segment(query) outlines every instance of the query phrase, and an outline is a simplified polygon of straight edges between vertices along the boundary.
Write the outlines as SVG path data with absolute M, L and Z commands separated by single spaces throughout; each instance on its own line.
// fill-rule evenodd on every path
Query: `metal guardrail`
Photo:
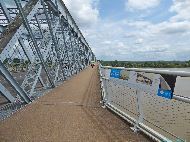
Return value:
M 105 71 L 113 69 L 118 69 L 137 72 L 171 75 L 185 77 L 190 77 L 190 72 L 176 71 L 157 70 L 149 69 L 145 69 L 129 68 L 117 67 L 103 66 L 99 66 L 100 73 L 100 77 L 102 92 L 102 100 L 103 106 L 107 107 L 126 120 L 134 126 L 132 128 L 135 132 L 139 130 L 143 132 L 152 138 L 157 141 L 166 142 L 170 142 L 174 141 L 178 142 L 182 142 L 190 140 L 190 134 L 189 136 L 190 128 L 190 98 L 176 95 L 173 95 L 172 100 L 160 97 L 150 91 L 145 91 L 151 88 L 146 89 L 136 86 L 132 83 L 127 82 L 126 80 L 118 79 L 107 77 Z
M 182 71 L 176 71 L 160 70 L 148 69 L 134 68 L 130 68 L 118 67 L 102 66 L 101 67 L 101 68 L 108 69 L 120 69 L 129 71 L 142 72 L 149 73 L 162 74 L 171 75 L 185 77 L 190 77 L 190 72 Z M 190 98 L 182 96 L 177 95 L 173 95 L 173 99 L 185 102 L 190 103 Z
M 102 66 L 102 68 L 107 69 L 121 69 L 130 71 L 143 72 L 149 73 L 162 74 L 172 75 L 184 77 L 190 77 L 190 72 L 182 71 L 175 71 L 161 70 L 150 69 L 136 68 L 131 68 L 117 67 L 106 66 Z

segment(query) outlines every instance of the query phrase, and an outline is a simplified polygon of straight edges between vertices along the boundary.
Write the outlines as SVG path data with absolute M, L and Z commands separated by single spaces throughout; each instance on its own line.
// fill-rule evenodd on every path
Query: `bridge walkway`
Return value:
M 80 141 L 82 142 L 87 141 L 93 141 L 91 142 L 100 141 L 114 141 L 137 142 L 149 142 L 150 140 L 142 134 L 136 134 L 131 131 L 128 123 L 127 123 L 110 111 L 102 108 L 99 102 L 101 100 L 99 80 L 98 71 L 97 67 L 93 68 L 89 67 L 80 73 L 56 88 L 52 90 L 42 97 L 36 101 L 28 105 L 17 112 L 10 117 L 0 122 L 0 141 L 16 142 L 17 141 L 22 142 L 34 141 L 38 142 L 45 141 L 57 142 Z

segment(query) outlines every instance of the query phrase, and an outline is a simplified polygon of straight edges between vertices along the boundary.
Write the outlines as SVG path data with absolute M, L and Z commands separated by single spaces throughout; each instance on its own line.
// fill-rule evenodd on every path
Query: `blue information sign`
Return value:
M 120 75 L 121 69 L 111 69 L 110 76 L 111 77 L 116 78 L 120 78 Z
M 160 88 L 158 90 L 158 94 L 157 95 L 165 98 L 172 99 L 173 95 L 173 94 L 172 90 L 164 90 Z

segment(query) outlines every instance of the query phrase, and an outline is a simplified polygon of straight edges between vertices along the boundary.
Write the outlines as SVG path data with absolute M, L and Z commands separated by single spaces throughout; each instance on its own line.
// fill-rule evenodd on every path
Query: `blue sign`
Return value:
M 173 95 L 173 94 L 172 90 L 164 90 L 160 88 L 158 90 L 158 94 L 157 95 L 165 98 L 172 99 Z
M 120 73 L 121 69 L 111 69 L 110 76 L 111 77 L 116 78 L 120 78 Z

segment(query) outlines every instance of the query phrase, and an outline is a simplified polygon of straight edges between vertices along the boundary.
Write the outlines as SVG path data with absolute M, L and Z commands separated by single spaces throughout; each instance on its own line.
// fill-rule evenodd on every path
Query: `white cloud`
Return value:
M 130 21 L 122 20 L 117 22 L 110 20 L 102 20 L 97 23 L 93 28 L 85 29 L 88 34 L 86 38 L 89 42 L 98 59 L 109 60 L 169 60 L 189 60 L 190 52 L 186 53 L 186 51 L 190 51 L 189 47 L 190 43 L 189 39 L 190 35 L 190 22 L 186 21 L 180 22 L 176 22 L 166 21 L 161 23 L 155 24 L 145 21 Z M 187 54 L 181 54 L 183 52 Z M 180 52 L 180 57 L 179 54 L 179 50 Z
M 99 12 L 97 8 L 97 4 L 98 0 L 63 0 L 65 4 L 71 13 L 71 14 L 74 18 L 78 25 L 82 27 L 86 27 L 90 26 L 98 21 L 99 13 Z
M 111 41 L 106 40 L 102 42 L 104 43 L 102 44 L 111 44 Z
M 189 49 L 190 41 L 189 39 L 190 35 L 190 0 L 174 0 L 171 6 L 168 10 L 168 12 L 172 12 L 173 16 L 160 23 L 152 23 L 148 20 L 144 21 L 142 17 L 141 20 L 127 20 L 123 19 L 116 21 L 108 18 L 100 19 L 98 7 L 98 3 L 101 0 L 63 0 L 76 22 L 79 26 L 92 49 L 95 53 L 98 59 L 109 60 L 190 60 L 190 47 Z M 165 2 L 165 0 L 125 0 L 127 10 L 130 10 L 132 16 L 136 14 L 143 15 L 147 15 L 146 12 L 151 13 L 151 8 L 154 8 L 160 4 L 160 2 Z M 10 4 L 12 0 L 7 0 L 6 3 Z M 128 16 L 127 19 L 131 19 Z
M 85 1 L 77 0 L 66 0 L 66 4 L 77 23 L 79 23 L 79 27 L 82 28 L 83 33 L 88 42 L 98 59 L 109 60 L 189 60 L 190 54 L 189 50 L 190 40 L 188 39 L 190 36 L 190 22 L 186 15 L 184 19 L 180 18 L 185 12 L 179 12 L 184 9 L 179 6 L 175 6 L 177 0 L 175 0 L 169 11 L 175 12 L 176 14 L 163 22 L 159 23 L 152 23 L 149 21 L 142 20 L 138 21 L 130 21 L 125 19 L 116 21 L 109 19 L 100 19 L 98 10 L 97 6 L 98 0 L 83 0 Z M 148 0 L 144 1 L 140 0 L 128 0 L 127 2 L 131 8 L 141 10 L 157 6 L 161 0 Z M 90 25 L 88 27 L 85 25 Z M 184 1 L 186 0 L 179 0 Z
M 139 44 L 143 43 L 143 38 L 140 38 L 136 40 L 135 44 Z
M 161 0 L 127 0 L 126 3 L 126 8 L 132 9 L 143 10 L 149 8 L 155 7 L 155 6 L 159 5 L 160 1 Z
M 177 21 L 190 20 L 190 13 L 189 15 L 190 9 L 190 0 L 173 0 L 173 4 L 170 9 L 170 12 L 174 12 L 177 14 L 170 19 L 172 21 Z
M 186 21 L 181 21 L 183 22 L 168 22 L 162 23 L 159 25 L 160 29 L 160 32 L 163 32 L 167 34 L 180 34 L 180 33 L 182 34 L 190 31 L 190 22 Z
M 144 35 L 149 35 L 150 38 L 150 36 L 161 35 L 167 35 L 174 36 L 178 34 L 178 35 L 180 34 L 184 35 L 189 33 L 190 31 L 190 21 L 181 21 L 177 22 L 169 21 L 165 21 L 157 24 L 147 23 L 147 24 L 144 29 L 143 31 Z M 141 26 L 137 27 L 137 29 L 141 28 L 139 27 Z M 136 26 L 135 24 L 134 26 Z

